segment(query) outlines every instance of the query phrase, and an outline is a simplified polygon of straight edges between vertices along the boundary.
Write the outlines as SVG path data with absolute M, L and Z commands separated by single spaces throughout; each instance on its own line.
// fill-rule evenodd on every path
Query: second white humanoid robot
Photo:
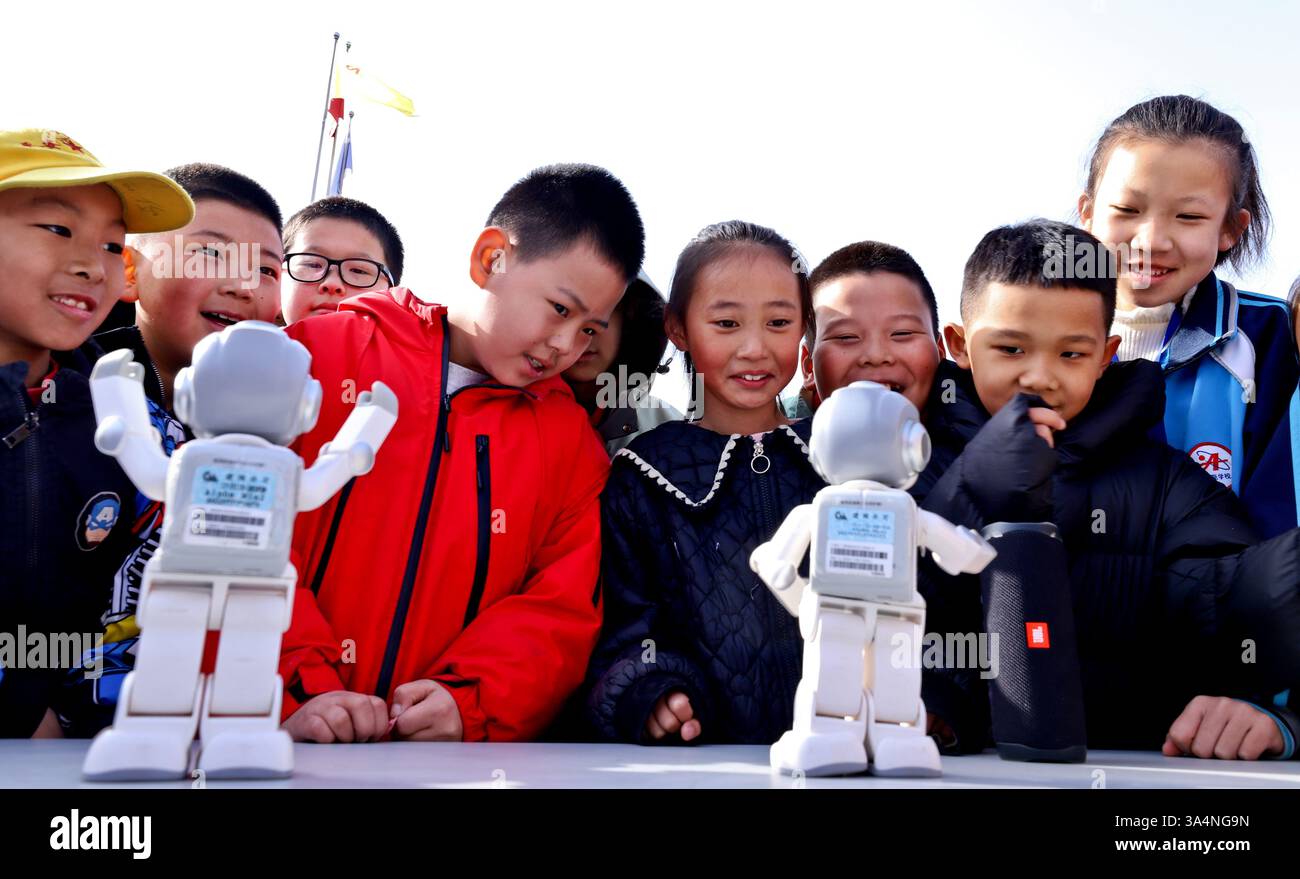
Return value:
M 914 406 L 901 395 L 873 382 L 858 381 L 836 391 L 819 408 L 814 418 L 810 449 L 813 465 L 830 484 L 813 501 L 793 509 L 771 539 L 751 554 L 751 567 L 798 620 L 805 644 L 803 676 L 796 692 L 793 726 L 771 749 L 772 769 L 812 776 L 871 772 L 885 776 L 938 776 L 942 771 L 936 744 L 926 733 L 926 710 L 921 697 L 921 652 L 926 606 L 915 585 L 918 548 L 932 552 L 939 567 L 951 574 L 980 572 L 996 555 L 992 547 L 975 532 L 919 509 L 907 491 L 929 460 L 929 439 Z M 799 577 L 798 567 L 811 546 L 808 580 Z

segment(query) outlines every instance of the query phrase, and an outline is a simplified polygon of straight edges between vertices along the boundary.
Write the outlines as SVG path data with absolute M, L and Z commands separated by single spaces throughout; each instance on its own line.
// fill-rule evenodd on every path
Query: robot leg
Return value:
M 135 669 L 126 676 L 119 696 L 113 725 L 95 736 L 83 765 L 83 776 L 91 781 L 165 780 L 186 778 L 193 739 L 198 726 L 202 692 L 201 665 L 212 597 L 211 590 L 186 578 L 172 578 L 155 570 L 152 563 L 146 567 L 138 613 L 142 629 Z
M 836 601 L 830 602 L 815 596 L 813 601 L 806 601 L 801 609 L 801 628 L 806 634 L 803 677 L 798 686 L 795 702 L 793 728 L 771 747 L 770 760 L 773 770 L 793 773 L 797 771 L 811 776 L 859 773 L 868 768 L 866 747 L 867 707 L 863 689 L 863 652 L 866 640 L 866 620 L 855 602 Z M 813 618 L 810 626 L 806 617 L 811 610 Z
M 280 728 L 282 680 L 277 673 L 282 635 L 288 624 L 295 577 L 278 578 L 231 578 L 225 593 L 224 611 L 220 620 L 221 637 L 215 669 L 205 688 L 200 726 L 201 747 L 198 766 L 209 778 L 283 778 L 293 774 L 293 750 L 291 737 Z
M 870 721 L 867 726 L 867 745 L 874 775 L 905 777 L 937 777 L 942 774 L 938 748 L 926 732 L 926 710 L 920 697 L 921 683 L 920 642 L 924 622 L 911 613 L 903 618 L 881 614 L 876 617 L 874 638 L 868 648 L 868 681 Z M 910 649 L 907 661 L 902 663 L 896 661 L 900 644 Z

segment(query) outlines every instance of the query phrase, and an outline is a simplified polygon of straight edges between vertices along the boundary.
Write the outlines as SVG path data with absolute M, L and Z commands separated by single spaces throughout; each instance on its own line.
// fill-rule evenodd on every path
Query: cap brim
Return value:
M 183 188 L 166 176 L 150 172 L 120 171 L 95 167 L 57 167 L 30 170 L 0 181 L 0 190 L 19 188 L 48 188 L 105 183 L 117 192 L 123 204 L 123 219 L 128 233 L 161 232 L 180 228 L 188 224 L 194 217 L 194 204 Z

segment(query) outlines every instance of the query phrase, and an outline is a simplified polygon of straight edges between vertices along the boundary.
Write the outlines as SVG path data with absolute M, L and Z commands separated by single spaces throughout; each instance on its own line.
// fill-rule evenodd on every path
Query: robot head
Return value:
M 311 356 L 307 349 L 271 323 L 249 320 L 235 324 L 216 334 L 209 334 L 196 345 L 191 366 L 182 369 L 175 380 L 174 403 L 177 416 L 200 438 L 232 433 L 254 434 L 278 445 L 286 445 L 314 426 L 321 406 L 321 387 L 309 374 Z
M 858 381 L 837 390 L 819 407 L 814 416 L 810 448 L 813 465 L 828 483 L 838 484 L 854 480 L 868 480 L 901 489 L 909 488 L 929 461 L 930 442 L 915 407 L 901 395 L 875 382 Z

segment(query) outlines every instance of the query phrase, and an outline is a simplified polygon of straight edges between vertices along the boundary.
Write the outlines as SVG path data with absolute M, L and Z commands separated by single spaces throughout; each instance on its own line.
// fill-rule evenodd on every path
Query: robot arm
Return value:
M 94 409 L 98 423 L 94 439 L 96 447 L 103 453 L 115 457 L 128 476 L 142 493 L 154 500 L 164 500 L 169 460 L 162 450 L 160 438 L 150 421 L 143 385 L 144 367 L 133 360 L 129 350 L 118 350 L 101 357 L 91 372 L 90 387 Z
M 772 538 L 755 549 L 750 558 L 750 567 L 772 591 L 792 615 L 797 617 L 800 601 L 807 587 L 807 581 L 798 576 L 797 568 L 810 544 L 814 509 L 812 503 L 794 507 Z
M 946 572 L 953 575 L 964 573 L 976 574 L 982 571 L 996 555 L 996 551 L 985 539 L 971 529 L 955 525 L 929 511 L 919 510 L 918 515 L 918 543 L 934 553 L 936 563 Z
M 397 420 L 398 402 L 395 394 L 382 382 L 376 381 L 370 391 L 364 392 L 359 396 L 355 407 L 332 441 L 323 446 L 315 463 L 302 474 L 297 509 L 305 511 L 318 508 L 343 487 L 352 477 L 366 474 L 373 466 L 375 455 Z

